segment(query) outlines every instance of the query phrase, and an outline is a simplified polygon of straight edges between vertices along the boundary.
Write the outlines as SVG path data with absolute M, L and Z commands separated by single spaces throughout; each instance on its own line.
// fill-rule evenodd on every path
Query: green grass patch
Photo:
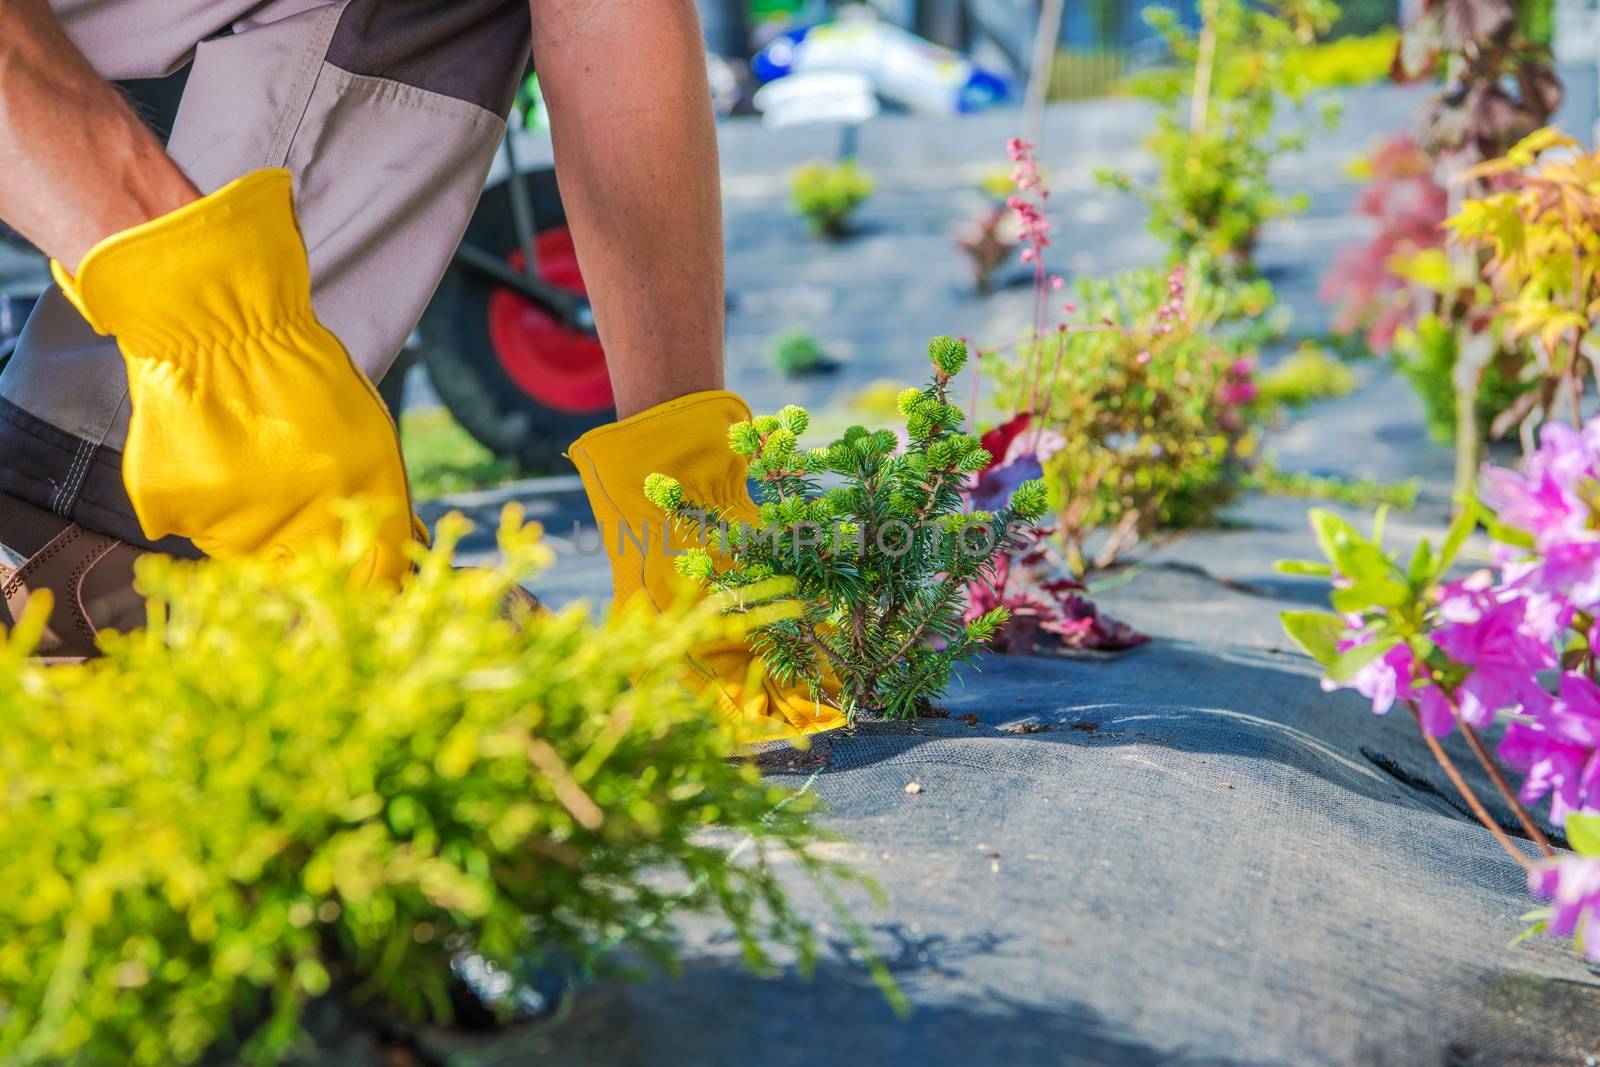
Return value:
M 402 413 L 400 420 L 401 441 L 414 499 L 426 500 L 449 494 L 493 487 L 520 478 L 524 472 L 515 461 L 496 456 L 478 442 L 456 422 L 446 409 L 440 407 Z
M 1417 478 L 1395 482 L 1316 475 L 1304 472 L 1283 471 L 1269 464 L 1261 464 L 1245 475 L 1244 488 L 1272 495 L 1339 503 L 1360 508 L 1387 506 L 1407 510 L 1414 508 L 1420 496 L 1421 484 Z

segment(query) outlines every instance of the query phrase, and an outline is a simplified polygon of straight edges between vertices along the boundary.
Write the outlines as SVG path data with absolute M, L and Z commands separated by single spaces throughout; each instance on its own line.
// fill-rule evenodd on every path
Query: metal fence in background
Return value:
M 1093 98 L 1109 95 L 1119 87 L 1134 65 L 1134 50 L 1123 48 L 1083 49 L 1063 46 L 1056 54 L 1047 91 L 1047 99 L 1053 101 Z
M 1101 96 L 1113 90 L 1131 71 L 1162 62 L 1166 48 L 1146 22 L 1144 12 L 1153 5 L 1173 9 L 1185 25 L 1199 25 L 1198 0 L 1065 0 L 1057 55 L 1049 85 L 1049 98 L 1056 100 Z M 971 52 L 1025 82 L 1043 0 L 870 0 L 871 5 L 884 17 L 935 42 L 965 52 Z M 839 0 L 699 0 L 711 49 L 736 60 L 747 58 L 751 31 L 765 19 L 788 16 L 804 22 L 826 16 Z M 1331 36 L 1369 35 L 1398 21 L 1402 0 L 1341 0 L 1341 14 Z

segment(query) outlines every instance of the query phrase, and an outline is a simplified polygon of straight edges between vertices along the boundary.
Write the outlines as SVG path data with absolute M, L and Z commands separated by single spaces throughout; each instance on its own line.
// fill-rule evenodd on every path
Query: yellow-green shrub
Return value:
M 807 223 L 809 229 L 818 236 L 835 238 L 845 235 L 850 216 L 873 192 L 875 184 L 871 176 L 851 157 L 834 164 L 819 160 L 810 162 L 794 169 L 788 176 L 792 207 Z
M 1352 35 L 1289 50 L 1285 69 L 1290 75 L 1311 89 L 1341 88 L 1379 84 L 1389 79 L 1399 41 L 1399 32 L 1391 26 L 1367 35 Z
M 844 872 L 802 851 L 813 835 L 802 803 L 762 781 L 717 722 L 711 704 L 679 683 L 683 651 L 725 622 L 709 606 L 595 626 L 580 609 L 507 621 L 500 606 L 508 587 L 544 552 L 511 513 L 500 531 L 505 562 L 493 572 L 452 572 L 448 559 L 466 524 L 448 519 L 405 590 L 348 588 L 343 577 L 363 542 L 291 563 L 142 563 L 140 585 L 154 600 L 147 630 L 105 640 L 106 658 L 86 665 L 44 668 L 26 660 L 44 616 L 32 610 L 0 648 L 0 1047 L 0 1062 L 162 1065 L 192 1062 L 209 1048 L 241 1043 L 245 1059 L 271 1063 L 295 1042 L 303 1003 L 326 992 L 416 1016 L 447 1016 L 448 958 L 466 946 L 501 964 L 554 951 L 591 960 L 597 947 L 628 946 L 670 963 L 673 910 L 719 911 L 756 965 L 778 944 L 811 958 L 812 932 L 791 913 L 768 859 L 781 854 L 821 877 Z
M 1353 391 L 1356 385 L 1354 371 L 1320 345 L 1308 341 L 1269 370 L 1257 375 L 1258 405 L 1269 410 L 1284 408 L 1299 409 L 1319 400 L 1344 396 Z

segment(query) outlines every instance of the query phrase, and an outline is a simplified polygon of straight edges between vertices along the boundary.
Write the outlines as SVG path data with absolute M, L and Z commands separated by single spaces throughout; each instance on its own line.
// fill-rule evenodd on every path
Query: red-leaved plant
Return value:
M 1392 69 L 1396 82 L 1437 79 L 1439 85 L 1415 118 L 1417 142 L 1435 160 L 1450 158 L 1468 164 L 1502 155 L 1513 144 L 1547 124 L 1562 100 L 1562 86 L 1552 64 L 1549 48 L 1525 39 L 1518 26 L 1517 7 L 1512 0 L 1422 0 L 1420 16 L 1401 35 Z
M 1145 643 L 1149 636 L 1100 612 L 1084 583 L 1072 577 L 1050 544 L 1056 530 L 1042 526 L 1029 532 L 1023 545 L 996 559 L 987 584 L 975 583 L 968 591 L 968 619 L 1002 606 L 1008 610 L 1008 620 L 991 641 L 991 648 L 1007 654 L 1030 654 L 1051 646 L 1082 650 L 1119 651 Z M 968 494 L 975 507 L 987 508 L 1008 498 L 1017 485 L 1042 475 L 1042 463 L 1062 443 L 1059 435 L 1050 430 L 1027 435 L 1033 417 L 1024 411 L 982 435 L 983 448 L 992 456 L 990 464 L 974 478 Z
M 1322 301 L 1338 306 L 1331 326 L 1339 335 L 1363 331 L 1366 344 L 1373 353 L 1387 354 L 1400 326 L 1412 326 L 1425 305 L 1417 300 L 1410 282 L 1394 270 L 1394 258 L 1444 246 L 1442 226 L 1448 210 L 1448 194 L 1434 177 L 1434 161 L 1404 132 L 1391 138 L 1359 163 L 1356 169 L 1368 179 L 1355 207 L 1359 214 L 1375 221 L 1378 230 L 1370 242 L 1341 248 L 1318 291 Z
M 957 247 L 968 256 L 976 293 L 980 296 L 988 296 L 993 292 L 995 276 L 1017 250 L 1017 242 L 1013 236 L 1012 215 L 1010 209 L 1000 205 L 989 205 L 961 230 L 956 239 Z

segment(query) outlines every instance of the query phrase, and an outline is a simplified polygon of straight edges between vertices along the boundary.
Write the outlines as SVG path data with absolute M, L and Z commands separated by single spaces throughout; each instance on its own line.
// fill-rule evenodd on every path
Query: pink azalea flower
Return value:
M 1569 488 L 1584 480 L 1600 476 L 1600 424 L 1591 421 L 1580 431 L 1560 422 L 1544 423 L 1539 432 L 1539 445 L 1523 464 L 1531 476 L 1540 477 L 1548 474 Z
M 1447 695 L 1437 686 L 1425 683 L 1420 686 L 1416 694 L 1420 725 L 1424 732 L 1433 737 L 1442 737 L 1447 735 L 1454 729 L 1457 719 L 1456 714 Z
M 1530 587 L 1547 594 L 1557 595 L 1572 606 L 1586 611 L 1600 605 L 1600 539 L 1590 536 L 1552 543 L 1545 548 L 1543 561 L 1529 575 L 1526 581 Z
M 1530 634 L 1545 643 L 1554 643 L 1565 631 L 1572 621 L 1574 610 L 1572 603 L 1564 597 L 1539 591 L 1530 591 L 1525 597 L 1525 623 Z
M 1408 646 L 1401 643 L 1360 669 L 1346 685 L 1324 679 L 1322 686 L 1326 692 L 1341 688 L 1352 688 L 1371 701 L 1373 714 L 1386 715 L 1402 692 L 1409 692 L 1413 686 L 1414 659 Z M 1362 635 L 1358 638 L 1341 642 L 1338 649 L 1342 652 L 1370 643 L 1370 636 Z
M 1552 912 L 1548 930 L 1553 936 L 1568 937 L 1584 928 L 1583 951 L 1591 962 L 1600 962 L 1600 932 L 1594 925 L 1600 913 L 1600 856 L 1570 855 L 1540 865 L 1529 873 L 1529 890 L 1536 898 L 1551 900 Z
M 1485 465 L 1482 471 L 1484 502 L 1496 511 L 1499 521 L 1532 534 L 1537 545 L 1543 548 L 1554 542 L 1584 535 L 1590 511 L 1580 498 L 1549 469 L 1536 473 L 1531 462 L 1526 472 Z
M 1519 793 L 1524 803 L 1534 804 L 1547 794 L 1551 796 L 1551 820 L 1560 826 L 1572 810 L 1600 810 L 1600 706 L 1600 689 L 1584 675 L 1568 672 L 1561 677 L 1558 697 L 1547 712 L 1526 723 L 1520 722 L 1509 725 L 1498 749 L 1500 758 L 1513 770 L 1527 774 Z
M 1525 550 L 1497 543 L 1491 549 L 1499 570 L 1499 588 L 1509 594 L 1522 596 L 1527 602 L 1525 612 L 1530 631 L 1544 640 L 1554 641 L 1566 630 L 1579 606 L 1588 611 L 1600 595 L 1600 557 L 1577 547 L 1583 543 L 1553 545 L 1545 558 L 1529 558 Z
M 1518 706 L 1535 714 L 1548 708 L 1551 698 L 1538 683 L 1535 672 L 1555 667 L 1558 661 L 1553 646 L 1526 617 L 1527 599 L 1487 587 L 1488 577 L 1480 574 L 1441 589 L 1440 614 L 1443 623 L 1430 637 L 1454 662 L 1472 669 L 1456 691 L 1456 705 L 1462 721 L 1478 727 L 1490 723 L 1496 710 Z
M 1327 691 L 1350 687 L 1371 701 L 1373 713 L 1381 715 L 1388 713 L 1398 700 L 1416 701 L 1422 728 L 1432 736 L 1445 736 L 1453 730 L 1456 720 L 1449 698 L 1440 688 L 1421 677 L 1418 664 L 1409 646 L 1400 643 L 1363 667 L 1346 684 L 1323 679 L 1322 688 Z M 1356 634 L 1338 644 L 1341 652 L 1370 643 L 1370 635 Z M 1359 626 L 1359 618 L 1352 623 Z
M 1587 503 L 1584 483 L 1600 477 L 1600 421 L 1593 421 L 1580 432 L 1561 423 L 1549 422 L 1541 429 L 1539 446 L 1524 460 L 1522 471 L 1487 466 L 1483 469 L 1484 501 L 1496 511 L 1499 521 L 1532 534 L 1540 550 L 1563 541 L 1595 539 L 1595 533 L 1589 530 L 1591 511 Z

